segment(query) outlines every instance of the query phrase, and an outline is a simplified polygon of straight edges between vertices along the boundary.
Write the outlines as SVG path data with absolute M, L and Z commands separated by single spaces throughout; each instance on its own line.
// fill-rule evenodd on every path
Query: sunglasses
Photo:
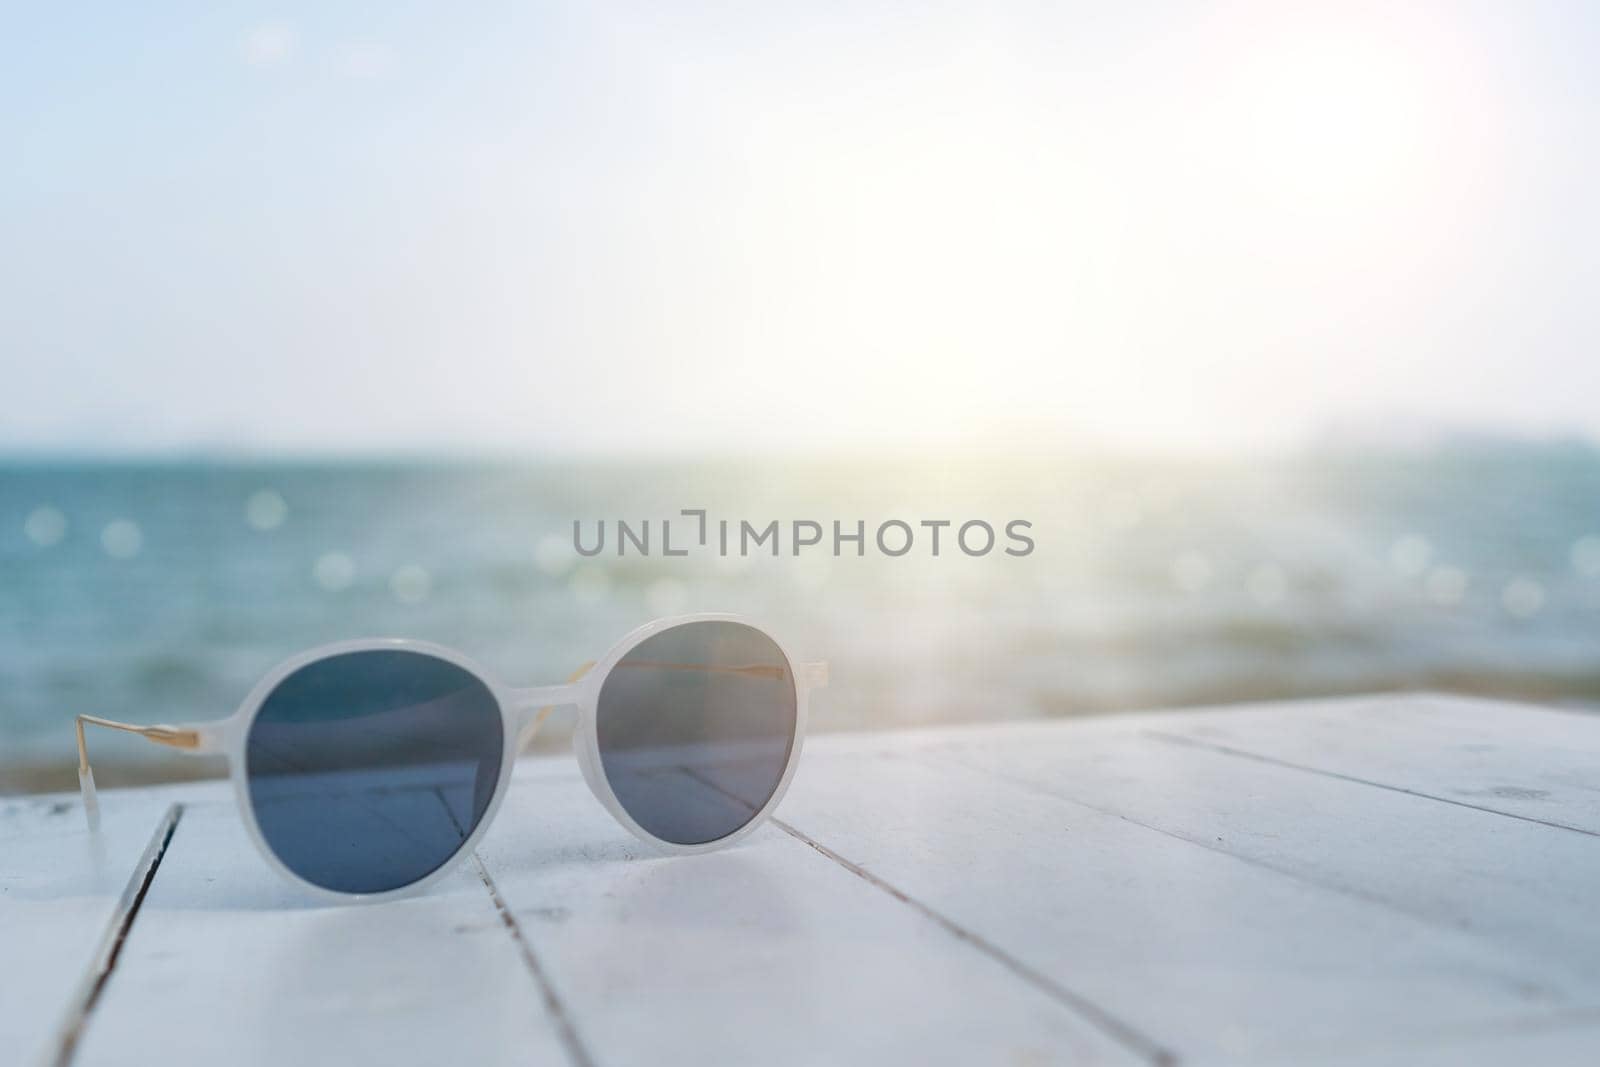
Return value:
M 563 685 L 505 688 L 461 655 L 446 648 L 411 640 L 363 640 L 326 646 L 297 656 L 270 672 L 231 717 L 199 724 L 141 726 L 78 715 L 79 777 L 90 830 L 98 829 L 98 806 L 84 738 L 85 724 L 122 730 L 193 754 L 225 754 L 245 823 L 267 862 L 290 880 L 339 899 L 381 899 L 417 891 L 442 876 L 468 855 L 497 812 L 511 778 L 515 758 L 555 707 L 575 706 L 580 714 L 574 744 L 584 778 L 605 809 L 638 838 L 671 853 L 696 853 L 726 846 L 754 830 L 780 802 L 799 760 L 809 690 L 827 685 L 826 663 L 797 664 L 773 637 L 735 615 L 701 614 L 652 622 L 630 633 L 599 661 L 585 665 Z

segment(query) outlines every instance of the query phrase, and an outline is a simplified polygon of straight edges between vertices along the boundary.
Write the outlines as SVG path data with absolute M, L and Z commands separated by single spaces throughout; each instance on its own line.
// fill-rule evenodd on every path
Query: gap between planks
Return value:
M 1600 833 L 1582 827 L 1508 811 L 1344 773 L 1250 751 L 1233 746 L 1154 729 L 1140 731 L 1146 736 L 1171 744 L 1205 749 L 1224 755 L 1375 788 L 1502 817 L 1593 837 L 1600 837 Z
M 1173 1067 L 1178 1061 L 1177 1055 L 1110 1012 L 1019 960 L 1002 949 L 891 883 L 819 842 L 790 824 L 774 816 L 771 823 L 821 856 L 921 914 L 947 933 L 986 955 L 1018 978 L 1076 1014 L 1134 1054 L 1158 1067 Z M 698 782 L 753 811 L 754 805 L 710 779 L 686 768 L 685 773 Z
M 475 849 L 470 855 L 472 865 L 485 888 L 496 911 L 515 944 L 520 956 L 539 990 L 548 1015 L 555 1026 L 560 1040 L 576 1067 L 594 1067 L 594 1062 L 578 1033 L 569 1013 L 510 908 L 506 904 L 497 886 Z M 436 788 L 434 792 L 458 832 L 465 839 L 467 832 L 455 815 L 441 789 Z
M 594 1061 L 578 1033 L 569 1013 L 511 910 L 505 902 L 481 858 L 474 850 L 471 857 L 474 868 L 483 883 L 502 922 L 515 942 L 519 952 L 541 993 L 547 1013 L 556 1026 L 560 1039 L 576 1067 L 594 1067 Z
M 74 996 L 58 1029 L 54 1055 L 43 1061 L 57 1067 L 66 1067 L 70 1064 L 93 1011 L 110 979 L 128 935 L 174 835 L 184 809 L 182 804 L 172 804 L 159 821 L 149 844 L 137 863 L 108 924 L 83 980 Z
M 930 906 L 817 841 L 783 820 L 773 817 L 773 824 L 820 855 L 921 914 L 948 933 L 986 955 L 1020 979 L 1081 1017 L 1136 1055 L 1159 1067 L 1171 1067 L 1179 1061 L 1177 1055 L 1108 1011 L 1023 962 Z

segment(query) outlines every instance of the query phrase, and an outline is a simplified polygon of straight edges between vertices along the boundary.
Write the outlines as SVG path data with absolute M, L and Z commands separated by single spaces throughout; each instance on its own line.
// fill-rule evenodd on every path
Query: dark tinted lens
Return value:
M 449 860 L 476 826 L 492 799 L 501 764 L 504 731 L 498 704 L 486 685 L 471 672 L 430 655 L 398 650 L 371 650 L 341 654 L 309 664 L 287 677 L 269 694 L 251 726 L 246 749 L 247 783 L 256 820 L 270 848 L 292 872 L 316 885 L 343 892 L 364 893 L 395 889 L 423 878 Z
M 635 822 L 657 838 L 680 844 L 697 844 L 717 840 L 742 827 L 771 798 L 784 773 L 795 738 L 796 693 L 790 665 L 777 645 L 762 632 L 737 622 L 686 622 L 647 639 L 632 649 L 608 674 L 598 698 L 597 728 L 602 766 L 613 793 Z

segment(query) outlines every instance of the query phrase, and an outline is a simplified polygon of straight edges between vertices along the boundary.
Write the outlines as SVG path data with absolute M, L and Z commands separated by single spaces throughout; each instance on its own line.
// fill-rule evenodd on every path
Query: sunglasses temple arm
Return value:
M 815 689 L 826 688 L 829 683 L 830 674 L 828 661 L 816 661 L 802 664 L 799 673 L 809 687 Z
M 78 750 L 78 778 L 87 822 L 91 832 L 99 829 L 99 807 L 92 770 L 89 763 L 84 727 L 87 724 L 135 734 L 155 743 L 173 747 L 196 755 L 215 750 L 210 730 L 203 726 L 175 726 L 163 724 L 141 726 L 84 714 L 76 715 L 75 726 Z

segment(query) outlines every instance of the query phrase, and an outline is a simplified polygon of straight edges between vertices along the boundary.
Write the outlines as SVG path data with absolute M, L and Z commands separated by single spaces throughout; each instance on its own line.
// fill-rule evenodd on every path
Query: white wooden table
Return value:
M 221 784 L 105 793 L 102 837 L 91 840 L 74 796 L 0 800 L 0 1063 L 211 1064 L 1115 1063 L 1600 1063 L 1600 716 L 1439 697 L 1402 696 L 917 732 L 813 737 L 779 821 L 727 853 L 661 859 L 637 845 L 594 803 L 571 760 L 526 760 L 476 863 L 427 896 L 385 905 L 330 907 L 302 900 L 258 861 Z

